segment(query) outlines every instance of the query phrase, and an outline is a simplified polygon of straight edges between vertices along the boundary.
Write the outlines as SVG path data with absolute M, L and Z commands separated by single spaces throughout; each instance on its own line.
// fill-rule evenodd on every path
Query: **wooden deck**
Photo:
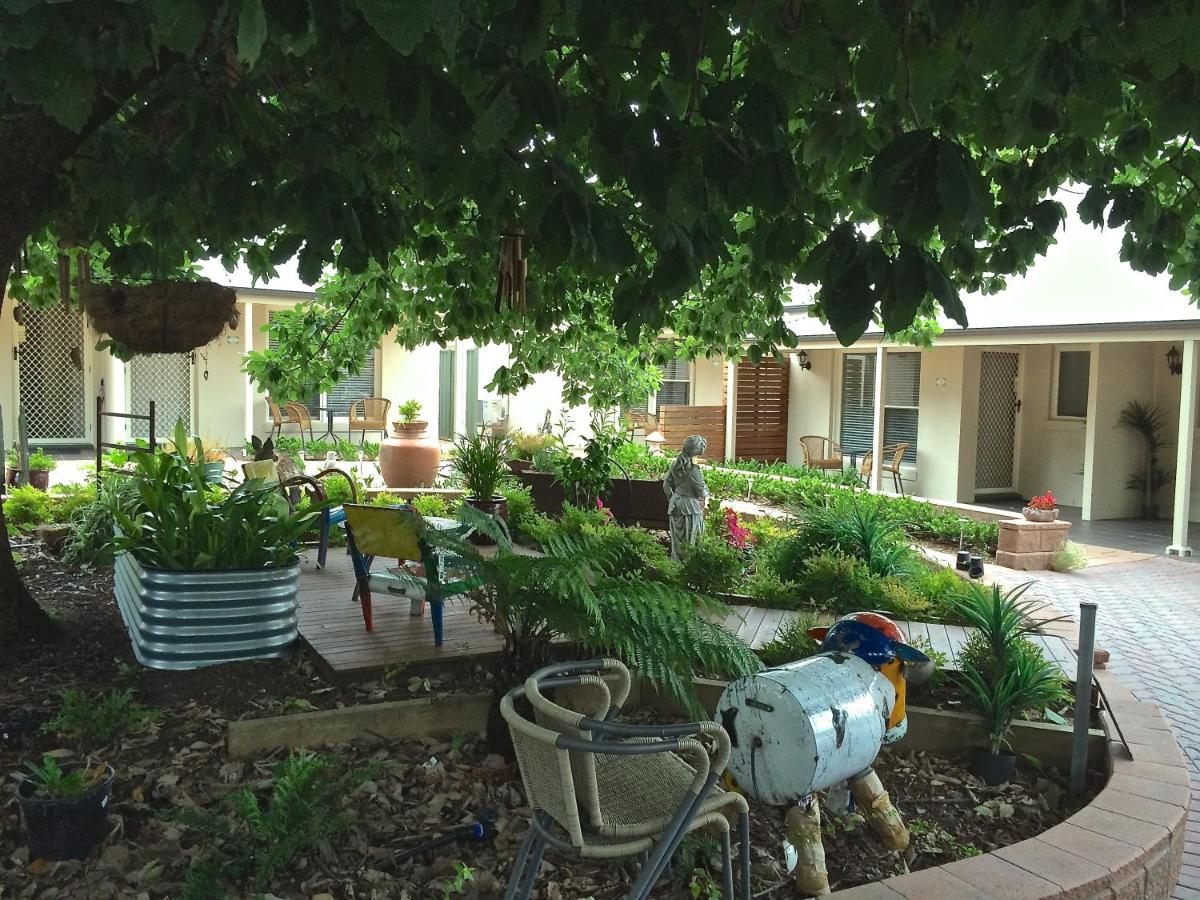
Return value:
M 471 614 L 465 599 L 451 599 L 444 606 L 444 646 L 434 647 L 430 617 L 410 615 L 409 599 L 373 592 L 374 630 L 366 633 L 359 605 L 351 602 L 354 580 L 350 561 L 343 551 L 331 549 L 327 569 L 316 569 L 311 552 L 304 555 L 298 602 L 299 631 L 302 639 L 313 650 L 327 674 L 338 678 L 375 677 L 393 665 L 426 669 L 467 665 L 496 657 L 503 645 L 501 637 Z M 721 624 L 756 649 L 771 641 L 783 625 L 797 617 L 799 613 L 738 605 Z M 960 626 L 914 622 L 897 622 L 909 637 L 923 636 L 955 666 L 956 656 L 971 630 Z M 1054 660 L 1069 678 L 1075 677 L 1075 656 L 1068 642 L 1058 635 L 1031 635 L 1049 659 Z

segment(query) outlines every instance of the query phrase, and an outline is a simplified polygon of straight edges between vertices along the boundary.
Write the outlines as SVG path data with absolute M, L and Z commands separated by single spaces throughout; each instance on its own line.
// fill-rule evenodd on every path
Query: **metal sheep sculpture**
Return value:
M 818 895 L 829 893 L 817 792 L 829 791 L 830 806 L 848 808 L 850 796 L 887 849 L 900 850 L 907 848 L 910 834 L 871 767 L 883 745 L 900 739 L 907 731 L 905 708 L 906 683 L 921 683 L 932 675 L 933 662 L 910 644 L 898 626 L 883 615 L 861 611 L 842 617 L 830 627 L 809 630 L 821 647 L 818 655 L 736 680 L 724 690 L 717 708 L 718 718 L 730 737 L 732 751 L 728 769 L 742 791 L 762 801 L 778 805 L 793 804 L 786 817 L 788 840 L 797 853 L 794 881 L 799 892 Z

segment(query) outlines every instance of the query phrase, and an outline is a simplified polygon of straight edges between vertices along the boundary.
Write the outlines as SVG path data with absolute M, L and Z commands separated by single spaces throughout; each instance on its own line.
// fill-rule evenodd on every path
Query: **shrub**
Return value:
M 79 484 L 75 483 L 56 485 L 51 489 L 52 513 L 54 522 L 69 522 L 79 509 L 92 503 L 97 499 L 97 492 L 94 483 Z
M 870 496 L 844 491 L 829 497 L 827 504 L 809 509 L 798 540 L 813 551 L 833 551 L 861 560 L 875 574 L 883 576 L 897 575 L 912 566 L 913 556 L 905 535 L 894 516 Z
M 52 499 L 50 495 L 29 485 L 23 485 L 9 489 L 3 504 L 4 516 L 9 528 L 20 533 L 29 531 L 41 524 L 52 520 Z
M 743 593 L 755 599 L 755 605 L 768 608 L 791 609 L 798 609 L 811 606 L 810 600 L 797 583 L 783 580 L 770 571 L 760 567 L 743 584 Z
M 412 423 L 418 420 L 422 407 L 421 403 L 414 399 L 410 399 L 398 405 L 397 412 L 400 421 L 406 424 Z
M 411 505 L 418 515 L 445 518 L 451 516 L 452 512 L 446 498 L 441 495 L 431 494 L 417 496 L 411 500 Z
M 806 562 L 798 580 L 802 595 L 808 597 L 816 609 L 829 610 L 840 614 L 865 610 L 880 610 L 901 619 L 919 618 L 928 613 L 929 604 L 897 579 L 881 577 L 872 573 L 865 563 L 860 560 L 840 554 L 826 551 L 818 554 Z
M 57 461 L 49 454 L 45 453 L 43 449 L 39 447 L 34 452 L 29 455 L 27 463 L 28 467 L 31 471 L 50 471 L 57 467 Z
M 513 530 L 514 534 L 523 534 L 523 524 L 535 515 L 534 505 L 530 488 L 521 484 L 509 484 L 502 487 L 500 492 L 506 501 L 509 527 Z
M 1087 554 L 1076 544 L 1069 540 L 1064 542 L 1054 553 L 1049 562 L 1049 568 L 1054 571 L 1061 572 L 1069 572 L 1086 568 L 1088 561 Z
M 61 706 L 58 714 L 44 725 L 42 730 L 47 733 L 62 734 L 89 744 L 106 744 L 127 734 L 142 731 L 158 719 L 160 714 L 135 702 L 132 689 L 127 688 L 96 697 L 79 690 L 65 690 L 60 693 Z
M 681 577 L 683 584 L 698 593 L 711 594 L 730 592 L 735 588 L 742 574 L 744 565 L 742 555 L 720 538 L 705 533 L 695 545 L 688 549 L 683 561 Z
M 658 580 L 678 580 L 682 575 L 682 566 L 671 558 L 668 551 L 651 532 L 639 527 L 623 527 L 615 524 L 601 527 L 594 532 L 601 547 L 612 553 L 617 570 Z
M 781 666 L 814 655 L 819 649 L 819 643 L 809 635 L 809 629 L 817 623 L 812 615 L 801 615 L 787 622 L 778 630 L 774 638 L 755 651 L 766 667 Z
M 922 563 L 915 566 L 900 579 L 915 594 L 928 602 L 930 609 L 940 620 L 958 619 L 955 609 L 956 600 L 966 590 L 966 582 L 951 569 L 938 565 L 931 566 Z
M 137 485 L 132 478 L 110 473 L 103 477 L 102 496 L 85 505 L 76 508 L 70 519 L 71 533 L 64 546 L 63 561 L 71 565 L 107 565 L 113 562 L 115 549 L 112 544 L 115 531 L 115 521 L 112 508 L 132 503 L 137 494 Z
M 323 460 L 331 450 L 336 453 L 338 446 L 336 441 L 321 439 L 307 441 L 303 448 L 303 454 L 307 459 L 316 460 Z

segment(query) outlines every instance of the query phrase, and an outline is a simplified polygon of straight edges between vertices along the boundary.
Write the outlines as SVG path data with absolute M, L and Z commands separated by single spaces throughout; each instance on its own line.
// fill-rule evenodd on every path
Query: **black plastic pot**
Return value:
M 966 571 L 970 568 L 971 555 L 968 550 L 958 550 L 956 558 L 956 569 L 959 571 Z
M 502 496 L 496 495 L 489 501 L 485 501 L 477 497 L 464 497 L 464 502 L 483 513 L 492 517 L 506 521 L 508 517 L 507 500 Z M 479 546 L 490 546 L 495 544 L 491 537 L 477 531 L 471 533 L 468 539 L 472 544 Z
M 970 771 L 990 786 L 998 785 L 1010 781 L 1014 775 L 1016 758 L 1013 753 L 1000 753 L 994 754 L 989 750 L 975 750 L 972 755 Z
M 973 579 L 980 579 L 984 574 L 984 565 L 982 556 L 978 555 L 971 555 L 969 561 L 969 566 L 967 572 L 968 576 Z
M 54 799 L 35 796 L 37 782 L 29 777 L 17 784 L 17 795 L 24 817 L 29 838 L 30 859 L 59 860 L 84 858 L 104 838 L 112 783 L 116 774 L 111 766 L 107 766 L 105 778 L 95 789 L 81 796 L 68 799 Z M 65 773 L 83 768 L 83 763 L 68 763 L 61 766 Z

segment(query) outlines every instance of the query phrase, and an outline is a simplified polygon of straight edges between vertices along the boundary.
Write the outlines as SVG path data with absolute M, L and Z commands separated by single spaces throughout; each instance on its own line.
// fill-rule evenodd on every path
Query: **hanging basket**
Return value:
M 95 328 L 136 353 L 173 353 L 186 352 L 207 344 L 219 335 L 225 326 L 237 327 L 236 293 L 233 289 L 207 281 L 184 282 L 176 281 L 160 281 L 142 285 L 129 285 L 119 282 L 105 283 L 87 282 L 80 291 L 81 302 Z

